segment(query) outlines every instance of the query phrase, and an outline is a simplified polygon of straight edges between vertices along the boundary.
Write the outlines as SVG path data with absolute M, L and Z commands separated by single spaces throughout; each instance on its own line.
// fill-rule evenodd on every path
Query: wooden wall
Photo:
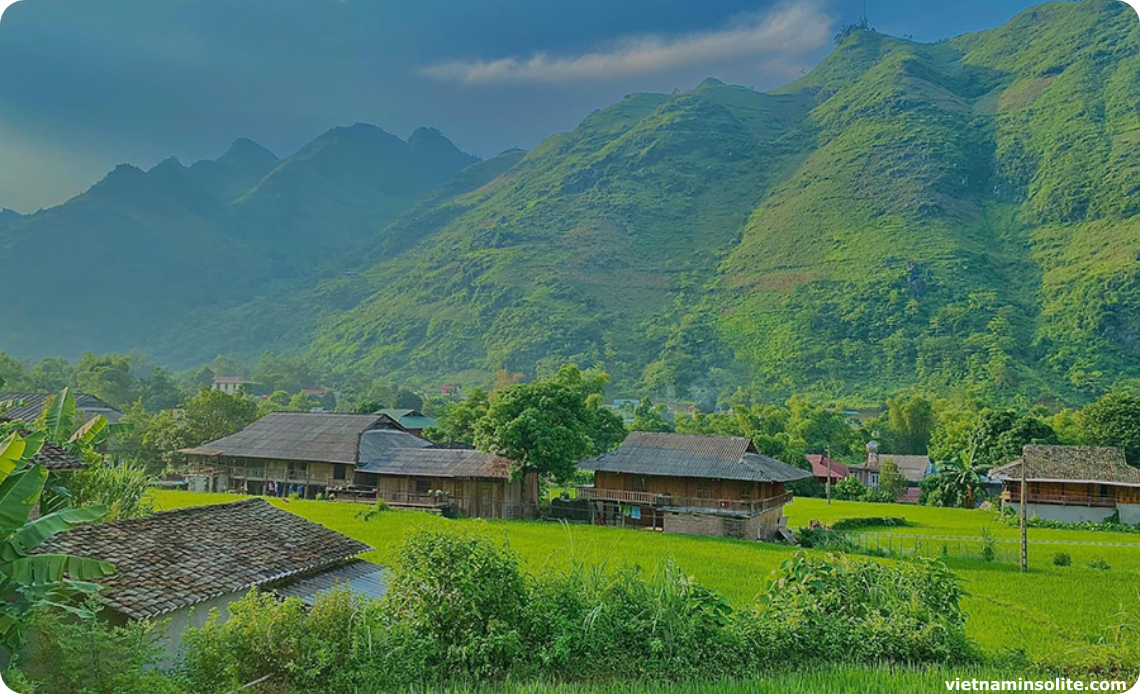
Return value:
M 601 471 L 595 473 L 595 488 L 599 490 L 603 489 L 636 492 L 646 492 L 652 494 L 669 494 L 678 498 L 703 498 L 733 500 L 758 500 L 778 496 L 784 492 L 784 483 L 755 482 L 662 476 L 638 475 Z

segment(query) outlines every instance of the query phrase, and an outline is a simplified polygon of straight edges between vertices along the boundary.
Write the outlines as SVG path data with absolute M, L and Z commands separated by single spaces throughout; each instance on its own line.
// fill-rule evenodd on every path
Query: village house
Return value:
M 4 411 L 3 416 L 13 420 L 31 423 L 38 419 L 49 402 L 59 395 L 56 393 L 0 393 L 0 403 L 13 403 L 14 406 Z M 76 410 L 79 420 L 86 421 L 97 415 L 103 415 L 109 423 L 115 423 L 121 420 L 124 413 L 97 397 L 89 394 L 73 393 L 76 404 Z
M 192 448 L 179 451 L 190 457 L 195 469 L 187 476 L 190 490 L 207 491 L 232 491 L 255 495 L 284 496 L 295 495 L 310 499 L 334 489 L 353 485 L 357 466 L 391 448 L 424 448 L 432 444 L 407 432 L 389 416 L 377 414 L 366 415 L 302 412 L 279 412 L 266 415 L 235 434 Z
M 848 466 L 841 462 L 833 460 L 824 455 L 816 454 L 809 454 L 804 456 L 812 468 L 812 474 L 818 483 L 822 485 L 826 484 L 829 479 L 832 486 L 847 477 L 850 473 Z
M 897 501 L 901 503 L 918 503 L 921 482 L 935 471 L 928 456 L 886 453 L 879 453 L 877 441 L 869 441 L 866 447 L 866 460 L 862 465 L 850 466 L 849 472 L 865 486 L 875 488 L 879 487 L 882 465 L 888 460 L 893 461 L 907 482 L 907 489 Z
M 792 501 L 792 493 L 786 490 L 787 483 L 808 478 L 812 474 L 760 454 L 750 439 L 730 436 L 704 436 L 632 431 L 617 450 L 580 462 L 578 468 L 595 472 L 594 485 L 578 488 L 578 497 L 590 503 L 592 520 L 596 523 L 670 532 L 732 537 L 760 540 L 776 537 L 784 525 L 783 506 Z
M 274 506 L 262 499 L 251 499 L 227 504 L 179 509 L 136 519 L 81 526 L 54 537 L 37 549 L 36 553 L 63 553 L 104 561 L 114 566 L 115 574 L 99 581 L 105 618 L 117 625 L 132 620 L 167 620 L 162 643 L 171 657 L 175 654 L 183 632 L 190 626 L 202 627 L 214 609 L 222 621 L 228 617 L 228 605 L 256 587 L 311 604 L 316 595 L 338 584 L 370 597 L 381 597 L 387 588 L 385 569 L 355 558 L 373 548 Z
M 436 420 L 423 414 L 417 410 L 413 409 L 384 409 L 378 411 L 377 414 L 387 415 L 396 421 L 407 431 L 417 436 L 422 436 L 424 430 L 436 426 Z
M 219 391 L 231 395 L 236 394 L 243 386 L 253 383 L 250 380 L 239 376 L 216 376 L 212 378 L 211 390 Z
M 468 449 L 432 448 L 392 448 L 369 457 L 356 469 L 356 487 L 374 490 L 374 498 L 381 499 L 391 506 L 409 507 L 482 518 L 534 518 L 537 514 L 539 487 L 538 474 L 531 472 L 518 479 L 512 478 L 510 461 L 505 458 Z
M 1115 516 L 1119 516 L 1119 522 L 1132 525 L 1140 524 L 1140 469 L 1129 466 L 1121 449 L 1105 447 L 1043 445 L 1026 445 L 1019 459 L 990 471 L 990 478 L 1002 484 L 1002 503 L 1006 507 L 1020 508 L 1022 468 L 1024 462 L 1027 485 L 1026 510 L 1028 516 L 1065 522 L 1103 521 Z

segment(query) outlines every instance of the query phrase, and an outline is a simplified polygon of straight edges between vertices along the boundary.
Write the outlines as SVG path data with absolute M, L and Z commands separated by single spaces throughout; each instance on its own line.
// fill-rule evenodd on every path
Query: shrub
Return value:
M 912 524 L 904 517 L 858 517 L 856 518 L 846 518 L 838 520 L 831 525 L 832 530 L 838 531 L 847 530 L 869 527 L 906 527 Z
M 1071 566 L 1072 560 L 1070 554 L 1063 552 L 1059 552 L 1054 554 L 1052 559 L 1053 565 L 1060 567 L 1066 567 Z
M 32 626 L 36 635 L 26 659 L 21 665 L 38 690 L 49 692 L 69 692 L 75 694 L 160 694 L 177 691 L 177 687 L 153 668 L 166 657 L 166 651 L 159 643 L 164 625 L 147 622 L 131 622 L 123 626 L 113 626 L 96 616 L 100 607 L 97 600 L 87 605 L 85 609 L 66 616 L 56 611 L 38 614 Z M 19 691 L 32 691 L 31 687 Z
M 997 541 L 992 531 L 989 526 L 983 526 L 980 530 L 982 558 L 988 562 L 994 562 L 997 556 Z
M 963 593 L 954 574 L 939 562 L 923 559 L 901 562 L 897 567 L 836 555 L 813 559 L 800 552 L 782 565 L 747 626 L 751 649 L 774 662 L 840 661 L 873 663 L 886 660 L 906 663 L 959 661 L 973 658 L 973 652 L 965 632 L 965 615 L 958 604 Z
M 1107 571 L 1111 568 L 1109 564 L 1101 557 L 1096 557 L 1088 562 L 1088 567 L 1094 569 Z

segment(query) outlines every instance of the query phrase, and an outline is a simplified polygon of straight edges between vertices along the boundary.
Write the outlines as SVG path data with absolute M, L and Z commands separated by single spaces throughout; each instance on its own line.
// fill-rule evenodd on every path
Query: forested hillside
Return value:
M 424 386 L 446 380 L 485 384 L 498 368 L 532 375 L 568 361 L 605 366 L 619 390 L 705 399 L 741 388 L 764 398 L 799 392 L 871 401 L 904 386 L 964 390 L 996 400 L 1084 401 L 1122 380 L 1140 378 L 1140 204 L 1136 195 L 1140 158 L 1140 33 L 1135 12 L 1116 0 L 1047 3 L 1020 14 L 1001 28 L 924 45 L 856 27 L 844 32 L 833 54 L 802 79 L 768 94 L 709 80 L 672 95 L 632 94 L 528 152 L 513 151 L 474 165 L 433 133 L 413 137 L 406 145 L 361 127 L 332 131 L 287 161 L 273 162 L 244 145 L 247 167 L 187 190 L 158 182 L 194 173 L 171 161 L 148 173 L 120 170 L 77 200 L 0 231 L 0 245 L 19 249 L 34 272 L 61 267 L 58 254 L 90 257 L 91 276 L 67 279 L 74 297 L 82 287 L 120 283 L 117 322 L 87 336 L 99 347 L 138 345 L 181 363 L 207 360 L 217 353 L 257 354 L 267 348 L 302 353 L 328 374 L 372 373 Z M 102 215 L 113 192 L 138 229 L 160 205 L 183 262 L 174 265 L 128 227 L 100 250 L 105 234 L 61 236 L 49 244 L 11 244 L 80 225 L 48 223 L 82 205 Z M 116 276 L 123 256 L 151 252 L 165 282 L 209 292 L 178 305 L 195 309 L 164 330 L 124 344 L 122 325 L 142 326 L 155 311 L 149 275 Z M 66 328 L 74 314 L 29 292 L 18 308 Z M 349 260 L 324 266 L 324 278 L 304 288 L 274 282 L 304 271 L 305 264 L 348 252 Z M 5 339 L 10 350 L 49 352 L 48 342 Z M 243 171 L 254 172 L 264 166 L 257 183 L 235 197 Z M 379 160 L 396 162 L 399 170 L 374 168 Z M 228 227 L 217 218 L 256 221 Z M 234 289 L 232 266 L 244 268 Z M 257 298 L 234 302 L 238 290 Z

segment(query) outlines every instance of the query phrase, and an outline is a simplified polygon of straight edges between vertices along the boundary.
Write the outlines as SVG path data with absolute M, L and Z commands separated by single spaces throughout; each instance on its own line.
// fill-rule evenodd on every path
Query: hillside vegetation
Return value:
M 171 161 L 148 173 L 118 170 L 84 196 L 0 231 L 0 248 L 19 250 L 30 273 L 61 266 L 59 254 L 87 257 L 99 277 L 52 276 L 74 296 L 90 285 L 119 299 L 86 309 L 115 319 L 113 329 L 86 331 L 92 347 L 142 346 L 179 363 L 202 362 L 223 351 L 254 356 L 268 348 L 304 354 L 332 380 L 362 371 L 425 387 L 445 380 L 486 385 L 500 368 L 534 377 L 569 361 L 602 366 L 614 376 L 617 390 L 705 400 L 743 388 L 756 398 L 778 398 L 796 392 L 871 403 L 902 387 L 954 390 L 997 401 L 1081 402 L 1140 375 L 1140 205 L 1134 195 L 1140 158 L 1140 38 L 1134 11 L 1115 0 L 1047 3 L 1027 10 L 1000 28 L 924 45 L 866 30 L 852 31 L 819 67 L 771 94 L 707 80 L 688 92 L 631 95 L 525 153 L 517 150 L 475 165 L 431 132 L 402 142 L 364 126 L 334 130 L 280 164 L 247 151 L 250 186 L 238 171 L 188 192 L 121 193 L 127 202 L 108 211 L 106 187 L 148 191 L 160 178 L 194 174 Z M 84 209 L 85 220 L 111 214 L 117 235 L 74 235 L 32 248 L 22 240 L 52 238 Z M 75 335 L 74 311 L 31 312 L 44 293 L 33 291 L 18 305 L 63 336 Z M 156 297 L 187 312 L 161 330 L 142 330 L 158 309 Z M 179 243 L 152 248 L 148 223 L 162 214 L 178 220 L 163 227 Z M 56 350 L 42 337 L 4 338 L 11 351 Z M 180 304 L 150 290 L 156 275 L 182 289 Z M 319 280 L 281 284 L 322 262 Z M 228 190 L 228 202 L 197 190 Z

